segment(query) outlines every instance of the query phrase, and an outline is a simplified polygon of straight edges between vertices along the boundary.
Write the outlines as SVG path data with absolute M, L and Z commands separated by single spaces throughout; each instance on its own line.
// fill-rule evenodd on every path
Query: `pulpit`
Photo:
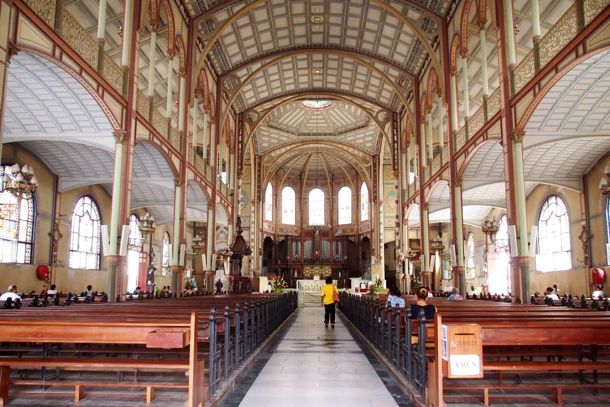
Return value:
M 241 219 L 238 215 L 236 226 L 236 235 L 230 247 L 231 255 L 230 254 L 231 264 L 229 280 L 229 288 L 232 293 L 252 293 L 252 285 L 249 277 L 241 275 L 242 259 L 245 256 L 249 256 L 252 252 L 248 244 L 245 240 L 242 235 L 243 230 L 241 224 Z

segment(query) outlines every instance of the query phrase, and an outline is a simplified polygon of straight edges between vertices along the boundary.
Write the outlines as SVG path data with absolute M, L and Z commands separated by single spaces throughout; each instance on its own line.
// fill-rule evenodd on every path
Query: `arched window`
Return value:
M 475 245 L 474 236 L 472 232 L 468 233 L 466 248 L 467 255 L 466 260 L 465 278 L 470 279 L 475 278 L 476 274 L 475 263 Z
M 99 269 L 100 263 L 100 250 L 101 246 L 100 231 L 100 226 L 101 222 L 99 209 L 97 203 L 89 196 L 84 196 L 79 199 L 72 215 L 70 237 L 69 267 L 80 269 Z
M 143 246 L 144 239 L 141 231 L 139 218 L 134 213 L 130 216 L 129 229 L 130 227 L 129 236 L 127 262 L 127 291 L 132 292 L 138 284 L 138 279 L 141 269 Z
M 264 208 L 264 220 L 267 221 L 272 221 L 273 219 L 273 189 L 271 183 L 268 183 L 266 189 L 265 193 Z
M 369 193 L 368 188 L 365 182 L 363 182 L 361 186 L 360 195 L 361 200 L 360 207 L 361 217 L 360 221 L 364 221 L 369 219 Z
M 162 247 L 162 264 L 161 264 L 163 276 L 169 273 L 170 263 L 170 237 L 169 232 L 165 231 L 163 238 Z
M 288 186 L 287 186 L 282 189 L 282 196 L 281 194 L 282 202 L 282 224 L 296 225 L 296 213 L 295 209 L 296 201 L 296 197 L 294 189 Z
M 33 196 L 19 199 L 9 191 L 5 191 L 3 183 L 5 172 L 10 166 L 0 166 L 0 208 L 0 263 L 32 263 L 32 247 L 34 223 L 34 200 Z
M 510 292 L 511 282 L 511 278 L 509 270 L 509 238 L 507 218 L 506 215 L 502 215 L 498 221 L 499 227 L 494 243 L 495 249 L 487 252 L 487 262 L 485 265 L 488 278 L 489 292 L 495 294 L 506 293 Z
M 320 188 L 315 188 L 310 191 L 309 196 L 309 225 L 324 225 L 324 212 L 325 210 L 324 193 Z
M 338 197 L 338 225 L 349 224 L 352 222 L 352 193 L 350 187 L 344 186 L 339 190 Z
M 571 268 L 571 246 L 570 239 L 569 220 L 565 204 L 561 198 L 553 194 L 545 200 L 542 205 L 538 221 L 538 253 L 536 257 L 536 266 L 539 271 L 545 271 L 566 270 Z

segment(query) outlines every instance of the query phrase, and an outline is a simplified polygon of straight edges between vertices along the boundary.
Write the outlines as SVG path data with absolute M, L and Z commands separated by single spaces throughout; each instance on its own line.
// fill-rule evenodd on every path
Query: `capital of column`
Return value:
M 177 274 L 182 272 L 184 268 L 183 266 L 177 265 L 173 265 L 169 267 L 171 268 L 170 269 L 172 274 Z
M 460 177 L 456 177 L 453 181 L 453 186 L 461 188 L 462 187 L 463 179 Z
M 523 129 L 518 128 L 514 130 L 512 134 L 512 138 L 515 143 L 521 143 L 525 134 L 525 133 L 524 129 Z
M 181 178 L 175 178 L 174 180 L 175 188 L 182 187 L 184 183 L 184 180 Z
M 117 267 L 120 261 L 120 256 L 118 255 L 107 255 L 106 258 L 107 264 L 112 267 Z
M 113 131 L 113 135 L 115 139 L 115 143 L 119 144 L 123 144 L 126 140 L 126 130 L 121 128 L 120 129 L 116 129 Z
M 8 54 L 7 63 L 9 63 L 13 56 L 17 55 L 21 50 L 19 47 L 12 43 L 9 43 L 8 50 Z

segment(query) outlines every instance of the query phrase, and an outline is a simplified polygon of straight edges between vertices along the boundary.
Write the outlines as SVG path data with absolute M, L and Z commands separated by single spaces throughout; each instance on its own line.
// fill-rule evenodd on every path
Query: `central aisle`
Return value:
M 324 308 L 306 307 L 298 310 L 297 318 L 283 338 L 241 402 L 240 407 L 296 407 L 333 406 L 373 406 L 386 407 L 398 405 L 353 337 L 338 317 L 335 328 L 325 328 L 323 322 Z

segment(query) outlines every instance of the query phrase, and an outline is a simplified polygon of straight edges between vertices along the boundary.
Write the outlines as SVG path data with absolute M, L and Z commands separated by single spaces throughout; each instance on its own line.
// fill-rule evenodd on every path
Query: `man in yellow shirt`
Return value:
M 322 289 L 321 294 L 321 305 L 323 305 L 325 309 L 325 313 L 324 320 L 325 327 L 328 327 L 329 319 L 333 329 L 335 326 L 335 294 L 338 295 L 337 289 L 334 285 L 331 277 L 330 276 L 326 278 L 326 283 Z

